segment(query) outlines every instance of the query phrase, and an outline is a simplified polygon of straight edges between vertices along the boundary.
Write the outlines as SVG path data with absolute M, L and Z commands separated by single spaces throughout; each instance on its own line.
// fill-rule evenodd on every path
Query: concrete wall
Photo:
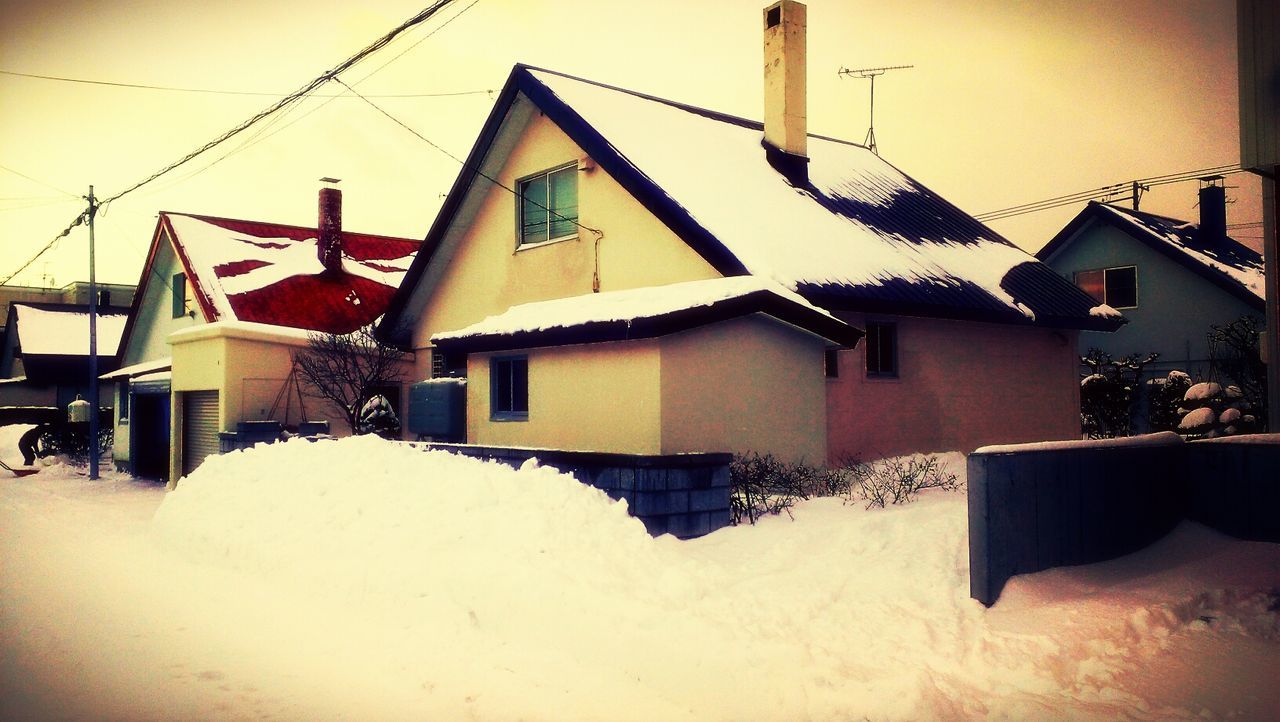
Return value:
M 533 349 L 526 352 L 472 354 L 468 361 L 467 441 L 486 446 L 525 446 L 635 454 L 662 454 L 660 360 L 658 342 L 650 340 Z M 527 355 L 529 372 L 529 419 L 521 421 L 494 421 L 490 416 L 490 358 L 509 355 Z
M 1154 368 L 1166 370 L 1176 368 L 1194 374 L 1208 372 L 1208 345 L 1206 337 L 1210 326 L 1229 322 L 1247 314 L 1262 318 L 1262 313 L 1171 259 L 1110 225 L 1090 223 L 1058 253 L 1048 260 L 1048 265 L 1072 281 L 1074 271 L 1123 266 L 1137 266 L 1138 307 L 1121 310 L 1129 322 L 1115 333 L 1081 332 L 1078 347 L 1081 356 L 1095 346 L 1117 357 L 1136 353 L 1160 352 L 1161 356 Z
M 713 451 L 770 453 L 788 461 L 823 465 L 826 459 L 826 384 L 823 372 L 824 341 L 759 314 L 661 338 L 662 453 Z
M 1076 332 L 959 321 L 839 313 L 839 317 L 862 329 L 868 319 L 897 323 L 899 378 L 868 378 L 865 372 L 865 341 L 852 350 L 838 352 L 839 378 L 828 379 L 828 459 L 834 462 L 853 457 L 865 460 L 913 452 L 969 451 L 987 444 L 1080 438 L 1078 359 L 1076 355 Z
M 452 253 L 437 287 L 427 300 L 411 339 L 417 352 L 416 376 L 421 379 L 430 377 L 429 337 L 436 332 L 460 328 L 519 304 L 591 293 L 597 250 L 595 235 L 585 231 L 571 239 L 517 250 L 515 195 L 479 179 L 471 192 L 484 192 L 484 199 L 474 219 L 456 241 L 456 248 L 443 246 L 437 263 Z M 578 174 L 580 223 L 602 230 L 605 235 L 598 245 L 601 291 L 616 290 L 719 277 L 717 272 L 619 186 L 606 172 L 598 168 Z M 513 113 L 508 131 L 519 136 L 496 177 L 509 188 L 515 188 L 518 178 L 573 161 L 586 155 L 554 123 L 535 112 L 523 126 L 519 113 Z

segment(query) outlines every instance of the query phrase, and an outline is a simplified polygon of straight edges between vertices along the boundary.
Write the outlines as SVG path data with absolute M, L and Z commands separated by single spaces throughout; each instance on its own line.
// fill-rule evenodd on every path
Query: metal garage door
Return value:
M 195 470 L 206 457 L 219 452 L 219 424 L 218 391 L 196 391 L 183 393 L 182 415 L 183 419 L 183 464 L 183 475 L 188 474 Z

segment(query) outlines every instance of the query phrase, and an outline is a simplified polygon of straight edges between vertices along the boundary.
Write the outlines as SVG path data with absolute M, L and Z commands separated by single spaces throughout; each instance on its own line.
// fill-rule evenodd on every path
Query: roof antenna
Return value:
M 864 78 L 869 78 L 871 82 L 870 89 L 870 122 L 868 131 L 863 145 L 878 156 L 878 150 L 874 130 L 874 94 L 875 78 L 890 70 L 914 68 L 913 64 L 896 66 L 856 69 L 840 68 L 837 75 Z

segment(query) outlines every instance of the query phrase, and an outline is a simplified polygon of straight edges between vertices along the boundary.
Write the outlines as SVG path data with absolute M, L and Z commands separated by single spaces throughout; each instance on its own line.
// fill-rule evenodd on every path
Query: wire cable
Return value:
M 244 131 L 263 119 L 294 103 L 373 53 L 385 46 L 406 30 L 427 20 L 454 0 L 438 0 L 366 47 L 285 97 L 225 133 L 151 175 L 119 192 L 102 200 L 101 205 L 106 205 L 140 188 Z
M 0 168 L 13 174 L 44 187 L 62 194 L 69 197 L 79 199 L 79 195 L 66 191 L 44 182 L 6 166 L 0 164 Z
M 264 97 L 285 97 L 288 93 L 279 93 L 255 91 L 242 91 L 155 85 L 106 81 L 35 74 L 4 70 L 0 70 L 0 74 L 19 77 L 83 84 L 136 89 L 205 94 Z M 491 89 L 470 90 L 447 92 L 381 94 L 370 96 L 380 98 L 406 98 L 451 97 L 492 93 Z M 316 95 L 312 97 L 350 97 L 343 95 Z
M 559 220 L 570 223 L 577 227 L 595 234 L 599 239 L 605 235 L 598 229 L 587 226 L 572 218 L 567 217 L 529 197 L 525 196 L 484 172 L 480 168 L 470 165 L 464 160 L 432 141 L 344 83 L 339 77 L 334 80 L 345 86 L 350 91 L 380 113 L 403 128 L 428 145 L 452 159 L 466 169 L 470 170 L 511 194 L 542 209 Z
M 5 285 L 15 277 L 30 266 L 45 253 L 55 246 L 62 238 L 67 236 L 76 227 L 86 222 L 89 215 L 89 211 L 85 210 L 38 252 L 26 262 L 16 270 L 0 281 L 0 285 Z

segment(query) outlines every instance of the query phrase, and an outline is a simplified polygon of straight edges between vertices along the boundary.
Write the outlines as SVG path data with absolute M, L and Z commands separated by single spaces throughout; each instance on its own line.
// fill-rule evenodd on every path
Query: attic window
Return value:
M 177 273 L 172 276 L 172 318 L 178 318 L 186 314 L 186 277 L 184 273 Z
M 768 9 L 766 16 L 766 28 L 771 28 L 776 26 L 780 23 L 781 9 L 781 5 Z
M 519 180 L 519 217 L 520 231 L 519 246 L 532 245 L 571 238 L 577 236 L 578 207 L 577 162 L 568 165 Z
M 1075 284 L 1100 303 L 1104 303 L 1118 309 L 1137 307 L 1136 267 L 1132 266 L 1077 271 L 1074 275 Z

